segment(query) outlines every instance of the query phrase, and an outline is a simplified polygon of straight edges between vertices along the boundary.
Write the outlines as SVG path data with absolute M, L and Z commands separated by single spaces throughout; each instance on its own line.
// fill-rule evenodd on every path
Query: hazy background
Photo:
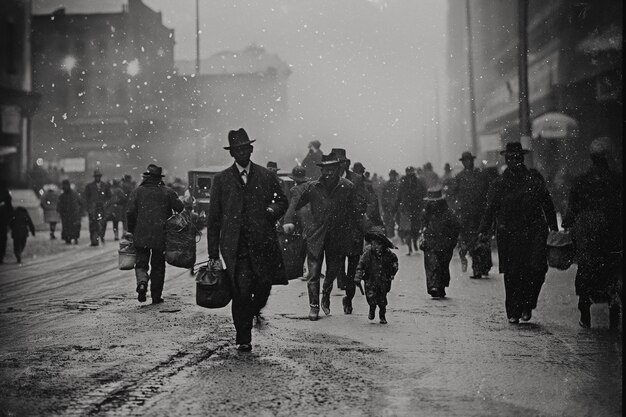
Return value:
M 224 50 L 240 50 L 254 43 L 279 56 L 290 65 L 293 72 L 289 79 L 290 131 L 294 132 L 293 140 L 302 143 L 302 157 L 309 139 L 316 138 L 322 142 L 322 148 L 326 153 L 333 147 L 345 147 L 353 162 L 361 160 L 371 172 L 385 173 L 392 167 L 397 169 L 432 161 L 437 171 L 441 172 L 442 161 L 439 146 L 435 139 L 435 91 L 439 82 L 439 97 L 444 97 L 445 18 L 447 2 L 440 0 L 314 0 L 272 0 L 254 1 L 232 0 L 200 0 L 201 59 Z M 177 60 L 195 58 L 195 0 L 145 0 L 146 4 L 163 13 L 164 24 L 175 30 L 175 56 Z

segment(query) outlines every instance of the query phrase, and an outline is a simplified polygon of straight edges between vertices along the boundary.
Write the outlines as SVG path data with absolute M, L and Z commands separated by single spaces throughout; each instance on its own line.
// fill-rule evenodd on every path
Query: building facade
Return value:
M 174 31 L 163 25 L 161 13 L 153 11 L 139 0 L 122 0 L 92 4 L 89 13 L 85 13 L 80 2 L 67 0 L 64 8 L 49 10 L 50 2 L 35 0 L 33 11 L 33 88 L 42 95 L 41 106 L 33 121 L 33 155 L 44 160 L 46 164 L 57 166 L 68 175 L 82 176 L 98 167 L 108 177 L 118 177 L 126 173 L 136 173 L 153 160 L 158 162 L 168 154 L 169 139 L 168 134 L 172 88 L 170 82 L 174 72 Z
M 31 0 L 10 0 L 0 2 L 0 70 L 0 178 L 8 183 L 11 188 L 25 187 L 29 184 L 28 175 L 32 161 L 31 152 L 31 119 L 36 109 L 39 99 L 38 95 L 32 92 L 32 76 L 30 35 L 31 27 Z

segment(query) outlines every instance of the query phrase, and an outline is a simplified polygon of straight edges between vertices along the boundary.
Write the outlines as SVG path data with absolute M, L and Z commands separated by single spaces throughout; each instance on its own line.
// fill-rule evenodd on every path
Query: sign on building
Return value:
M 77 172 L 85 172 L 86 166 L 86 162 L 85 158 L 64 158 L 59 161 L 59 165 L 66 173 Z

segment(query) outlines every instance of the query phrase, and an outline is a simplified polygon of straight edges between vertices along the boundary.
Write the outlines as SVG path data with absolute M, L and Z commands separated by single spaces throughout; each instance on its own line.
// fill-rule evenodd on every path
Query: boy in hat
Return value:
M 354 280 L 357 285 L 363 280 L 365 281 L 365 293 L 369 308 L 368 320 L 374 320 L 376 308 L 378 305 L 380 324 L 387 324 L 386 316 L 387 294 L 390 290 L 391 286 L 391 282 L 398 270 L 398 258 L 391 250 L 394 246 L 386 236 L 384 228 L 380 226 L 373 226 L 365 235 L 365 239 L 368 244 L 358 263 L 357 270 Z
M 445 298 L 446 294 L 445 289 L 449 285 L 450 277 L 449 266 L 460 230 L 460 225 L 453 211 L 449 208 L 442 191 L 441 187 L 437 186 L 428 190 L 427 197 L 423 199 L 426 203 L 423 214 L 423 238 L 420 244 L 420 249 L 424 251 L 424 261 L 427 285 L 427 292 L 434 298 Z

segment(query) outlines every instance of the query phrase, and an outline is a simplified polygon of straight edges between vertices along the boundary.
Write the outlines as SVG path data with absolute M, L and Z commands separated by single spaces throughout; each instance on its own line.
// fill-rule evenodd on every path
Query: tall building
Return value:
M 38 103 L 39 96 L 32 92 L 32 77 L 30 36 L 31 26 L 31 0 L 10 0 L 0 2 L 0 140 L 0 177 L 12 188 L 28 186 L 28 174 L 31 161 L 31 119 Z
M 66 174 L 80 177 L 98 167 L 110 178 L 129 172 L 138 175 L 147 163 L 167 157 L 171 144 L 168 136 L 171 94 L 171 80 L 174 70 L 174 32 L 162 24 L 162 14 L 151 9 L 140 0 L 112 0 L 104 2 L 85 2 L 78 0 L 47 1 L 33 0 L 33 88 L 42 95 L 41 107 L 33 121 L 33 155 L 64 170 Z
M 622 2 L 613 0 L 587 0 L 574 2 L 565 0 L 530 0 L 528 26 L 528 68 L 530 113 L 533 124 L 533 138 L 528 145 L 532 148 L 532 162 L 550 182 L 557 173 L 578 174 L 587 166 L 587 148 L 591 141 L 598 136 L 609 136 L 614 142 L 618 165 L 622 166 Z M 482 139 L 497 138 L 503 143 L 519 139 L 518 100 L 518 13 L 517 2 L 496 2 L 488 0 L 470 0 L 472 21 L 471 25 L 474 59 L 478 132 Z M 482 156 L 489 159 L 498 158 L 491 146 Z M 452 33 L 459 28 L 449 26 Z M 481 145 L 494 141 L 481 141 Z M 451 0 L 450 6 L 458 2 Z
M 223 51 L 201 61 L 200 74 L 194 78 L 197 90 L 198 120 L 196 128 L 201 144 L 198 155 L 203 155 L 196 163 L 201 164 L 218 165 L 229 161 L 230 157 L 221 147 L 226 146 L 228 130 L 242 127 L 262 143 L 255 152 L 255 158 L 260 163 L 266 159 L 276 160 L 281 158 L 272 154 L 275 149 L 279 155 L 287 155 L 292 141 L 280 136 L 288 118 L 287 82 L 292 69 L 276 55 L 268 53 L 264 48 L 252 45 L 240 51 Z M 195 61 L 177 61 L 177 68 L 181 76 L 195 73 Z M 292 166 L 294 161 L 283 161 L 283 166 Z

